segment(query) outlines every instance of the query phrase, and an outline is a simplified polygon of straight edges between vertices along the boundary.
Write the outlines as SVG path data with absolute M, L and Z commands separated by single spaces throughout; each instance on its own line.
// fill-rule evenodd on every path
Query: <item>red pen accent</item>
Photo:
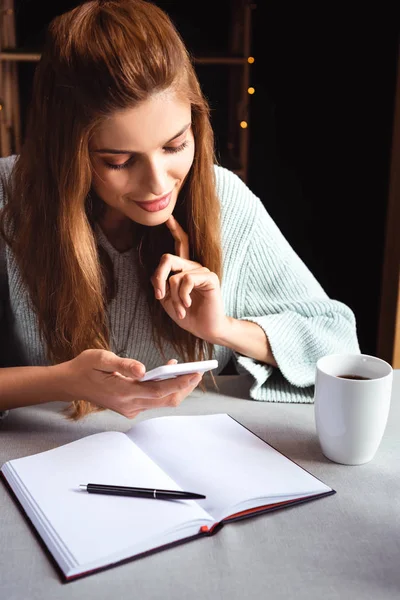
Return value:
M 200 527 L 200 531 L 201 533 L 205 533 L 209 531 L 209 530 L 208 526 L 204 525 Z

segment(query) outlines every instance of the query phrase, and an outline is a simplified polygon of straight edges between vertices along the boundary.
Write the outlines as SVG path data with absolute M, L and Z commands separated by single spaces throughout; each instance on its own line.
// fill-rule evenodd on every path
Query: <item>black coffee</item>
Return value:
M 355 375 L 348 374 L 344 375 L 338 375 L 337 377 L 346 379 L 357 380 L 369 380 L 372 378 L 368 377 L 366 377 Z

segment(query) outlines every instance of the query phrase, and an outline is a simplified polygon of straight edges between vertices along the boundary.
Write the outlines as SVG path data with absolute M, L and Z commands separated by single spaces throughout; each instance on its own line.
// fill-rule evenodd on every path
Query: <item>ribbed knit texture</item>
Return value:
M 342 303 L 329 299 L 317 281 L 288 243 L 259 200 L 235 174 L 221 167 L 215 166 L 216 183 L 222 211 L 223 276 L 221 285 L 225 311 L 230 316 L 255 322 L 262 328 L 267 336 L 279 368 L 274 368 L 237 354 L 224 347 L 215 346 L 220 372 L 233 354 L 239 373 L 247 372 L 255 379 L 250 392 L 252 399 L 279 402 L 312 402 L 316 362 L 321 356 L 332 353 L 359 352 L 354 313 Z M 137 259 L 134 249 L 124 253 L 116 252 L 98 226 L 96 231 L 99 241 L 111 257 L 117 282 L 117 295 L 108 306 L 112 337 L 112 350 L 116 352 L 123 350 L 130 356 L 144 363 L 148 370 L 165 362 L 151 338 L 151 321 L 145 298 L 137 283 Z M 45 348 L 40 340 L 36 317 L 30 305 L 28 294 L 21 281 L 17 266 L 9 250 L 0 244 L 0 305 L 0 319 L 8 288 L 14 324 L 14 335 L 21 350 L 19 364 L 40 365 L 48 364 Z M 1 181 L 9 177 L 14 157 L 0 159 L 0 207 L 3 200 Z M 170 345 L 166 344 L 164 349 L 166 358 L 179 358 Z

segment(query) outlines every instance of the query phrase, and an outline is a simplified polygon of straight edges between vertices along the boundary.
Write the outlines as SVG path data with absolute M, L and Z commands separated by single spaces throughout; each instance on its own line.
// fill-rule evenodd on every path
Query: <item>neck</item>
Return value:
M 99 224 L 104 234 L 115 249 L 120 252 L 125 252 L 133 247 L 133 223 L 129 218 L 113 211 L 107 210 L 103 216 L 99 220 Z

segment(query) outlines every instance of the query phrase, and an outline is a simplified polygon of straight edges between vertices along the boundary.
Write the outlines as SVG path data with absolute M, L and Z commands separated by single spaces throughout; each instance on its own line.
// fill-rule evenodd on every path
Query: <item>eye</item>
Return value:
M 109 168 L 115 170 L 120 170 L 126 168 L 132 164 L 133 164 L 134 160 L 134 158 L 132 155 L 126 162 L 119 164 L 114 164 L 106 162 L 105 164 L 107 168 Z
M 176 153 L 182 151 L 187 147 L 189 142 L 186 139 L 180 146 L 176 147 L 165 147 L 164 150 L 167 153 Z
M 106 162 L 105 164 L 107 168 L 114 170 L 121 170 L 127 168 L 132 165 L 135 161 L 135 156 L 131 156 L 126 162 L 119 164 L 115 164 Z M 188 140 L 185 140 L 182 144 L 176 147 L 167 147 L 163 148 L 164 152 L 171 154 L 177 153 L 183 151 L 189 144 Z

